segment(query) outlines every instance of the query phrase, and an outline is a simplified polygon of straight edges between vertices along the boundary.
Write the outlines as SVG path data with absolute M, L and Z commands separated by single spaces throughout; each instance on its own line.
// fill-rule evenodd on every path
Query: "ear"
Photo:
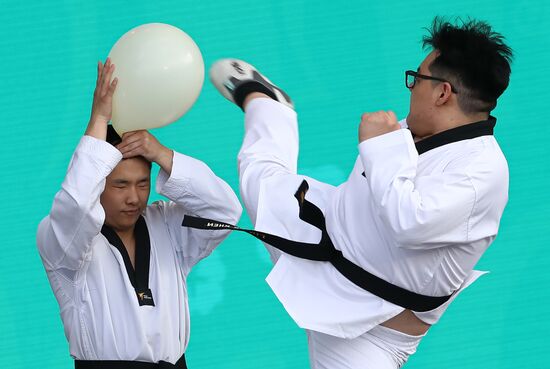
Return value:
M 437 106 L 441 106 L 445 104 L 449 101 L 451 97 L 453 92 L 452 91 L 450 83 L 446 82 L 441 82 L 443 83 L 439 83 L 436 89 L 434 89 L 435 93 L 437 94 L 436 98 L 435 103 Z

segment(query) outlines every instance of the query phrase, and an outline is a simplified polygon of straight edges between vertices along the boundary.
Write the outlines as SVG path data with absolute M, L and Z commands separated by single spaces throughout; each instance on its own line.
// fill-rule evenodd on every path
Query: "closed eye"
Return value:
M 128 186 L 129 182 L 124 180 L 115 180 L 111 183 L 112 187 L 119 188 L 124 188 Z
M 148 176 L 147 178 L 143 178 L 138 181 L 138 186 L 143 187 L 147 187 L 151 184 L 150 183 Z

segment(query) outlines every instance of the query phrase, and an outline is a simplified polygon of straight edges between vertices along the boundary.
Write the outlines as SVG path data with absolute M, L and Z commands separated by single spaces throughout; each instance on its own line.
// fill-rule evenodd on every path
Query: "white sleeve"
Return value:
M 398 247 L 417 249 L 430 249 L 469 241 L 468 225 L 476 200 L 476 190 L 464 165 L 457 165 L 441 173 L 416 178 L 418 157 L 410 130 L 402 129 L 363 141 L 359 146 L 360 155 L 365 171 L 365 176 L 380 218 L 385 230 Z
M 157 192 L 168 198 L 172 201 L 157 203 L 161 208 L 172 239 L 176 245 L 177 249 L 183 256 L 184 269 L 187 274 L 193 265 L 210 254 L 217 245 L 230 233 L 226 230 L 204 230 L 182 227 L 183 215 L 189 215 L 216 220 L 231 224 L 236 224 L 242 212 L 242 208 L 237 197 L 229 185 L 213 173 L 207 165 L 198 160 L 174 151 L 172 171 L 170 177 L 163 169 L 159 172 L 156 185 Z
M 89 136 L 84 136 L 80 141 L 73 155 L 60 190 L 56 195 L 49 215 L 43 219 L 39 225 L 37 235 L 37 243 L 40 254 L 44 262 L 54 269 L 67 269 L 71 271 L 76 271 L 80 269 L 90 249 L 94 237 L 99 234 L 105 218 L 104 211 L 100 203 L 100 197 L 105 185 L 105 179 L 122 158 L 121 152 L 106 142 Z

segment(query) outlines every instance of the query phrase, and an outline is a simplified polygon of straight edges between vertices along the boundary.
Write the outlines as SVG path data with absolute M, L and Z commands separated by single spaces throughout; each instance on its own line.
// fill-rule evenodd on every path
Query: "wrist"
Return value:
M 172 166 L 174 154 L 173 150 L 170 149 L 163 146 L 163 148 L 162 148 L 157 156 L 156 160 L 154 160 L 164 171 L 170 175 L 172 170 Z
M 164 162 L 164 164 L 167 160 L 171 161 L 173 156 L 173 151 L 170 149 L 164 146 L 162 146 L 159 150 L 157 155 L 154 157 L 152 161 L 153 161 L 160 165 Z
M 90 123 L 94 122 L 107 124 L 111 119 L 110 116 L 104 115 L 100 113 L 94 112 L 93 112 L 90 117 Z
M 91 118 L 86 129 L 85 134 L 102 140 L 106 140 L 108 119 L 107 121 L 105 118 L 99 117 L 91 117 Z

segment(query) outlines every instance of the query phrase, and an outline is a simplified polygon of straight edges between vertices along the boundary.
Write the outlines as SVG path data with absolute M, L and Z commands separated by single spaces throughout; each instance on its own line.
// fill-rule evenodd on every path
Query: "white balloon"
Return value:
M 134 28 L 122 36 L 115 44 L 108 54 L 116 68 L 113 77 L 118 77 L 118 83 L 113 99 L 112 124 L 119 134 L 129 131 L 162 127 L 177 120 L 190 109 L 198 97 L 204 81 L 204 64 L 200 50 L 193 40 L 185 32 L 171 25 L 159 23 L 151 23 Z

